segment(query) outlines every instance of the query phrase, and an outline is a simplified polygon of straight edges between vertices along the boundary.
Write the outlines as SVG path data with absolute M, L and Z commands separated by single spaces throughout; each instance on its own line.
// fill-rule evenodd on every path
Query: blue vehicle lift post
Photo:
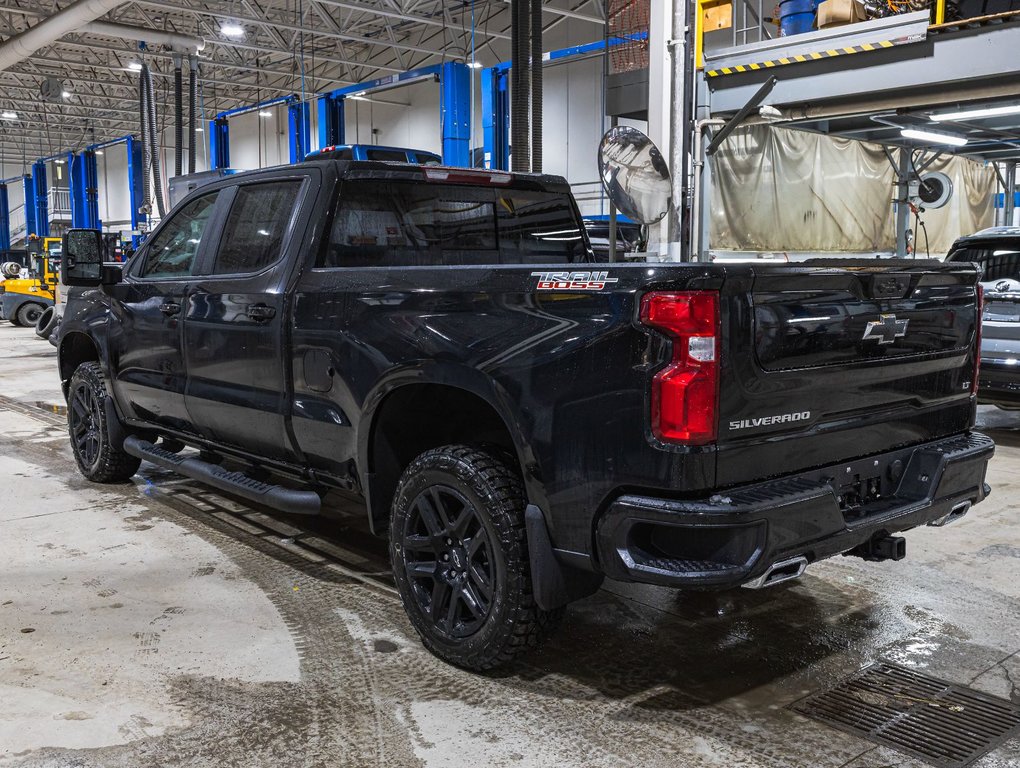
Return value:
M 70 200 L 71 214 L 71 227 L 76 228 L 85 227 L 87 201 L 86 203 L 84 161 L 83 155 L 69 152 L 67 156 L 67 163 L 69 171 Z
M 310 106 L 308 102 L 297 101 L 288 105 L 289 158 L 291 163 L 301 162 L 310 150 Z
M 344 109 L 345 97 L 334 92 L 319 97 L 317 101 L 317 109 L 319 144 L 319 149 L 331 146 L 341 145 L 345 143 L 345 128 Z
M 8 189 L 6 179 L 0 185 L 0 251 L 5 251 L 9 250 L 11 245 L 10 215 Z
M 299 105 L 300 101 L 296 95 L 293 94 L 268 100 L 252 105 L 224 111 L 215 115 L 209 124 L 209 134 L 211 169 L 222 169 L 229 168 L 230 163 L 229 148 L 229 118 L 280 104 Z M 290 151 L 294 151 L 292 135 L 291 141 L 292 146 Z
M 486 168 L 497 170 L 510 170 L 510 137 L 509 62 L 502 62 L 482 71 L 481 83 L 482 91 L 481 105 L 483 128 L 483 155 Z M 589 58 L 604 51 L 608 45 L 605 40 L 543 53 L 543 66 L 553 63 L 562 63 L 567 60 Z M 647 38 L 647 31 L 609 39 L 608 48 Z
M 41 159 L 33 163 L 31 177 L 34 194 L 35 220 L 35 234 L 41 237 L 49 236 L 48 191 L 48 186 L 45 160 Z M 27 196 L 26 198 L 26 218 L 27 216 Z
M 344 100 L 349 97 L 359 97 L 374 92 L 387 90 L 419 82 L 440 81 L 440 106 L 442 122 L 443 164 L 466 167 L 470 165 L 470 75 L 468 65 L 458 62 L 446 62 L 388 76 L 375 80 L 344 87 L 322 95 L 318 99 L 319 148 L 345 144 L 344 117 Z
M 26 240 L 29 235 L 38 235 L 38 229 L 36 225 L 37 208 L 36 204 L 35 185 L 32 175 L 26 175 L 22 177 L 24 193 L 24 207 L 26 222 Z

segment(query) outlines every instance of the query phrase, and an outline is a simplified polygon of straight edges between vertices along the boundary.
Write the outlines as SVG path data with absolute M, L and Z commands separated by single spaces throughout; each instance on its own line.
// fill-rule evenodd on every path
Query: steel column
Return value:
M 101 223 L 99 215 L 98 196 L 98 165 L 95 150 L 88 148 L 81 154 L 84 174 L 84 182 L 85 204 L 84 212 L 85 216 L 85 226 L 88 228 L 101 229 Z
M 509 140 L 510 110 L 508 76 L 508 68 L 505 64 L 483 70 L 481 81 L 481 92 L 483 131 L 483 143 L 484 163 L 486 168 L 500 170 L 509 170 L 510 145 Z
M 36 223 L 37 210 L 36 205 L 35 185 L 32 176 L 26 175 L 22 178 L 24 193 L 24 207 L 26 223 L 26 228 L 25 237 L 27 241 L 29 235 L 38 234 Z
M 911 171 L 910 156 L 911 150 L 906 148 L 900 148 L 898 153 L 897 186 L 897 197 L 894 204 L 896 233 L 896 253 L 899 258 L 907 258 L 910 245 L 909 221 L 910 211 L 908 203 L 909 183 Z
M 306 102 L 288 104 L 288 127 L 290 158 L 291 163 L 301 162 L 310 150 L 310 105 Z
M 319 98 L 317 102 L 317 109 L 319 144 L 320 149 L 330 146 L 345 144 L 345 115 L 344 108 L 345 96 L 330 93 Z
M 69 172 L 70 200 L 71 212 L 71 226 L 75 228 L 87 227 L 87 207 L 84 165 L 84 159 L 82 155 L 69 152 L 67 156 L 67 161 Z
M 212 169 L 229 168 L 229 128 L 226 116 L 218 116 L 209 122 L 210 162 Z
M 35 216 L 36 234 L 40 237 L 45 237 L 49 235 L 48 188 L 46 165 L 44 161 L 38 160 L 32 165 L 32 181 L 35 197 Z
M 440 85 L 440 104 L 443 147 L 442 155 L 444 165 L 470 167 L 470 141 L 471 137 L 470 112 L 470 71 L 466 64 L 456 62 L 447 62 L 442 65 Z
M 11 246 L 10 215 L 9 201 L 7 184 L 3 182 L 0 186 L 0 251 L 5 251 L 9 250 Z

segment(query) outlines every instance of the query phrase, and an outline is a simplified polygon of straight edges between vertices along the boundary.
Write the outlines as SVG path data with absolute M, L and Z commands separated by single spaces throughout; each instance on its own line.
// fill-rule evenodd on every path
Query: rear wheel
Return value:
M 28 327 L 34 327 L 45 308 L 44 306 L 34 302 L 26 302 L 21 305 L 15 313 L 18 325 Z
M 107 392 L 102 370 L 97 362 L 86 362 L 79 366 L 71 378 L 68 395 L 68 421 L 72 450 L 81 473 L 89 480 L 102 483 L 122 482 L 134 475 L 140 466 L 140 461 L 112 444 L 110 427 L 105 408 Z
M 521 479 L 503 458 L 489 451 L 459 444 L 431 450 L 414 459 L 400 479 L 391 512 L 390 551 L 396 584 L 404 606 L 424 645 L 439 658 L 463 668 L 480 671 L 503 665 L 522 652 L 535 647 L 553 630 L 563 612 L 539 610 L 533 596 L 524 520 L 525 499 Z

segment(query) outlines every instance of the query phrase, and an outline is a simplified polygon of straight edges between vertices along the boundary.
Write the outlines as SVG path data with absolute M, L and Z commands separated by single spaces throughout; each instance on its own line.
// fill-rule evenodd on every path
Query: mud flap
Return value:
M 604 575 L 564 565 L 556 556 L 542 512 L 537 506 L 528 504 L 525 513 L 525 518 L 534 596 L 537 604 L 543 610 L 550 611 L 595 593 L 604 581 Z

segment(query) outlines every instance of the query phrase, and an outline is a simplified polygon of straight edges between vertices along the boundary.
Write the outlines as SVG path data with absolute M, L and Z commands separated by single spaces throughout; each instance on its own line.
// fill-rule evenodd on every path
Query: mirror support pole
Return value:
M 663 151 L 664 159 L 668 162 L 672 131 L 671 118 L 671 74 L 670 39 L 672 35 L 674 3 L 681 4 L 688 0 L 650 0 L 650 20 L 648 42 L 649 65 L 648 74 L 648 136 L 655 145 Z M 659 259 L 668 259 L 669 215 L 662 220 L 649 226 L 649 250 L 658 252 Z M 678 179 L 673 168 L 669 170 L 674 179 Z

